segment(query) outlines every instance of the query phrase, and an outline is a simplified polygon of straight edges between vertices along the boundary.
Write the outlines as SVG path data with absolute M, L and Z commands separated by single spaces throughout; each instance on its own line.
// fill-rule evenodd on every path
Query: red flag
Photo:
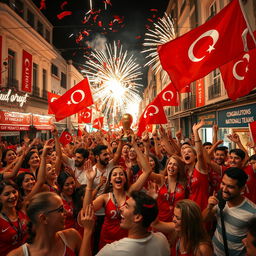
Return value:
M 78 112 L 78 123 L 91 123 L 92 115 L 92 109 L 86 108 Z
M 70 143 L 71 141 L 72 143 L 72 136 L 69 132 L 65 131 L 63 131 L 59 139 L 59 142 L 64 146 Z
M 256 86 L 256 78 L 255 74 L 256 68 L 256 48 L 247 52 L 245 52 L 238 57 L 234 60 L 220 67 L 221 75 L 228 95 L 230 99 L 235 100 L 240 97 L 244 96 L 250 93 Z
M 93 125 L 92 127 L 96 129 L 102 129 L 103 125 L 103 123 L 104 117 L 100 117 L 95 119 L 94 118 Z
M 62 120 L 62 119 L 78 112 L 86 107 L 87 107 L 93 104 L 93 100 L 88 80 L 86 78 L 80 82 L 73 87 L 58 99 L 51 103 L 50 102 L 50 106 L 55 115 L 56 122 L 57 121 Z
M 216 15 L 204 24 L 173 40 L 158 47 L 159 56 L 163 69 L 167 71 L 175 87 L 179 91 L 188 84 L 198 79 L 203 77 L 216 68 L 232 60 L 241 54 L 247 46 L 250 49 L 255 48 L 255 44 L 250 35 L 250 40 L 246 40 L 246 36 L 248 33 L 248 29 L 238 0 L 233 0 Z M 231 47 L 230 42 L 235 42 Z
M 79 137 L 81 137 L 83 134 L 83 129 L 82 128 L 78 126 L 77 135 Z
M 187 85 L 181 89 L 180 93 L 187 93 L 191 92 L 190 85 Z
M 178 93 L 176 89 L 173 85 L 174 84 L 170 83 L 156 96 L 158 97 L 163 107 L 166 106 L 177 106 L 179 105 L 178 98 Z
M 251 137 L 255 145 L 256 145 L 256 121 L 249 123 L 249 127 L 251 135 Z
M 138 130 L 137 135 L 140 136 L 142 135 L 143 131 L 145 131 L 147 125 L 152 124 L 163 124 L 167 123 L 167 119 L 162 105 L 161 106 L 161 102 L 157 96 L 145 109 L 141 116 L 140 117 L 138 125 Z
M 48 93 L 48 114 L 54 114 L 54 113 L 51 108 L 50 106 L 50 102 L 51 103 L 57 99 L 61 97 L 62 96 L 49 92 Z

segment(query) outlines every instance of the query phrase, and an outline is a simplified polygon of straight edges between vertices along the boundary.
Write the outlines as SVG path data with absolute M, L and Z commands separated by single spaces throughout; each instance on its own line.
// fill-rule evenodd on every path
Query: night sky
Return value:
M 141 53 L 145 33 L 147 28 L 153 28 L 153 22 L 162 17 L 167 7 L 169 0 L 132 0 L 128 1 L 120 0 L 107 0 L 108 4 L 101 0 L 92 0 L 93 10 L 97 13 L 92 13 L 90 19 L 85 23 L 84 18 L 89 9 L 90 0 L 45 0 L 46 8 L 41 10 L 43 14 L 47 17 L 54 27 L 54 45 L 61 53 L 65 59 L 72 59 L 77 68 L 80 69 L 79 64 L 84 64 L 86 59 L 84 55 L 90 55 L 90 48 L 88 48 L 88 42 L 92 41 L 97 37 L 104 38 L 109 43 L 119 40 L 121 45 L 136 57 L 138 63 L 142 66 L 143 79 L 144 86 L 146 82 L 146 68 L 143 68 L 145 61 L 145 54 Z M 57 15 L 65 11 L 73 13 L 59 20 Z M 39 8 L 41 0 L 34 0 L 34 2 Z M 105 10 L 105 4 L 107 7 Z

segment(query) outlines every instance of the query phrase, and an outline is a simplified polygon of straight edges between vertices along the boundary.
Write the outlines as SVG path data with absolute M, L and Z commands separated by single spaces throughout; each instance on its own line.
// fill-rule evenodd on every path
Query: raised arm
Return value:
M 215 124 L 213 126 L 213 133 L 212 144 L 215 144 L 218 140 L 218 126 L 219 125 Z
M 62 156 L 61 146 L 59 140 L 57 128 L 54 124 L 53 126 L 52 135 L 53 135 L 55 143 L 56 156 L 55 171 L 57 175 L 59 175 L 61 166 Z
M 207 166 L 205 158 L 204 153 L 203 154 L 204 149 L 202 145 L 202 142 L 199 135 L 199 129 L 203 127 L 204 123 L 204 121 L 202 120 L 198 123 L 193 125 L 193 131 L 195 144 L 195 148 L 197 153 L 197 160 L 196 167 L 199 171 L 199 172 L 207 174 L 208 172 Z

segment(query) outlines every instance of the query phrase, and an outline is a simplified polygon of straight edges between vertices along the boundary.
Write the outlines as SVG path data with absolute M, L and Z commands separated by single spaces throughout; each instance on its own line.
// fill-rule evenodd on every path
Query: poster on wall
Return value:
M 32 55 L 24 50 L 23 49 L 22 67 L 22 91 L 31 93 L 32 91 Z

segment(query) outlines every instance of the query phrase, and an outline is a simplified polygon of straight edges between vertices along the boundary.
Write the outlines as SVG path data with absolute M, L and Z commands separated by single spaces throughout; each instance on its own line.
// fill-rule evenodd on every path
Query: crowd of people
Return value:
M 133 131 L 105 132 L 100 131 L 89 133 L 85 130 L 81 136 L 73 136 L 73 141 L 64 146 L 60 143 L 57 129 L 54 125 L 51 132 L 52 138 L 45 141 L 38 138 L 30 139 L 26 135 L 20 144 L 10 146 L 1 140 L 0 151 L 1 164 L 0 169 L 0 255 L 21 256 L 59 255 L 102 256 L 108 255 L 187 256 L 233 256 L 256 256 L 256 145 L 252 146 L 255 154 L 250 156 L 237 134 L 227 135 L 235 147 L 230 149 L 222 145 L 223 141 L 218 136 L 218 126 L 213 127 L 213 138 L 211 142 L 201 142 L 200 131 L 204 124 L 203 120 L 193 125 L 190 139 L 184 140 L 181 131 L 172 136 L 171 131 L 161 126 L 150 133 L 146 131 L 142 137 L 137 137 Z

